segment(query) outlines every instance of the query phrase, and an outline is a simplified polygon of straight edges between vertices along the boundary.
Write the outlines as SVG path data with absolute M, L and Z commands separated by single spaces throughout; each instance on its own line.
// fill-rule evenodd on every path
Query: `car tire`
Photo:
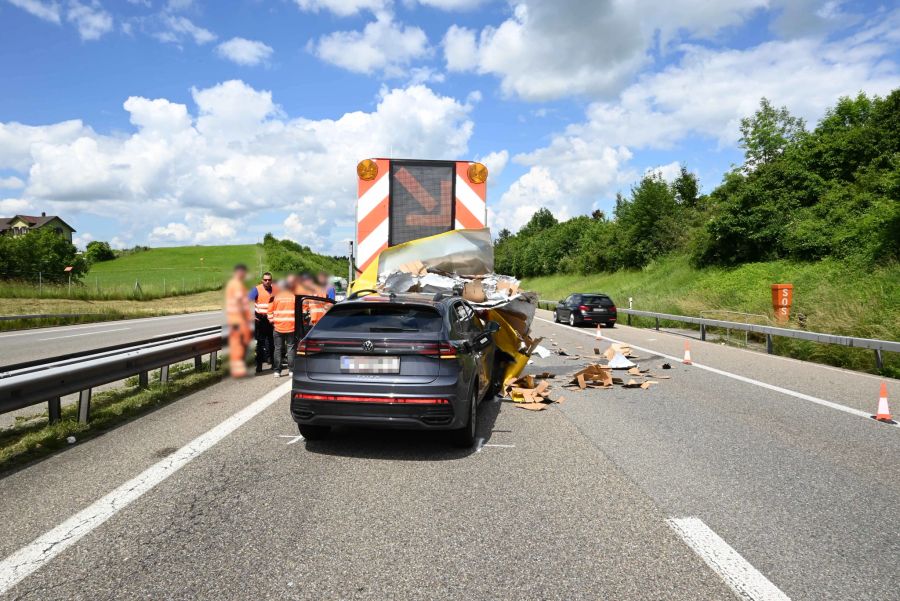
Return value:
M 560 323 L 560 320 L 559 315 L 557 310 L 554 310 L 554 323 Z
M 452 439 L 453 445 L 459 448 L 470 448 L 475 444 L 477 424 L 477 410 L 478 404 L 477 397 L 477 393 L 473 393 L 470 404 L 469 414 L 465 426 L 452 432 Z
M 304 425 L 302 424 L 298 426 L 299 433 L 307 440 L 320 440 L 327 437 L 331 430 L 331 426 L 313 425 Z
M 568 324 L 572 327 L 577 327 L 577 322 L 575 318 L 574 312 L 572 312 L 569 317 Z
M 608 328 L 615 328 L 615 322 L 609 322 L 604 325 Z

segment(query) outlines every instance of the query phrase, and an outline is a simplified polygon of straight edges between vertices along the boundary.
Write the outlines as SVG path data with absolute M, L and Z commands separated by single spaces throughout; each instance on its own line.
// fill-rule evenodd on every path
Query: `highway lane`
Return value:
M 35 329 L 0 333 L 0 367 L 11 364 L 40 359 L 107 346 L 141 340 L 163 335 L 220 324 L 224 322 L 221 312 L 215 311 L 157 317 Z
M 900 429 L 762 386 L 680 363 L 662 372 L 663 358 L 640 350 L 641 363 L 672 377 L 648 390 L 619 389 L 565 392 L 566 402 L 537 414 L 503 403 L 484 404 L 478 432 L 485 442 L 479 452 L 451 450 L 443 439 L 414 433 L 339 430 L 331 440 L 315 443 L 298 440 L 282 396 L 127 506 L 117 501 L 112 515 L 10 589 L 1 599 L 258 598 L 735 599 L 721 577 L 665 521 L 696 517 L 718 537 L 718 570 L 727 570 L 734 557 L 720 551 L 727 544 L 740 559 L 737 582 L 758 592 L 751 599 L 898 599 L 893 570 L 900 553 L 896 509 L 900 494 Z M 238 382 L 226 381 L 1 480 L 0 519 L 8 528 L 0 543 L 0 557 L 8 557 L 166 457 L 275 388 L 275 380 L 260 377 Z M 877 378 L 697 342 L 692 347 L 696 362 L 849 407 L 874 407 Z M 682 338 L 654 331 L 620 327 L 602 332 L 668 354 L 680 354 Z M 535 330 L 573 353 L 593 354 L 593 333 L 537 321 Z M 585 363 L 554 355 L 528 368 L 566 373 Z

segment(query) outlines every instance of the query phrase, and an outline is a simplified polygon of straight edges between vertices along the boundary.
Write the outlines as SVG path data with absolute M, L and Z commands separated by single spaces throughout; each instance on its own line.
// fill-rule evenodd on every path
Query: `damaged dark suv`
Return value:
M 375 295 L 336 303 L 298 345 L 294 367 L 291 413 L 305 439 L 316 439 L 326 436 L 332 426 L 345 425 L 451 431 L 456 445 L 467 446 L 474 444 L 478 403 L 492 393 L 495 346 L 492 335 L 498 330 L 498 323 L 482 321 L 468 302 L 457 296 L 406 294 L 389 296 Z

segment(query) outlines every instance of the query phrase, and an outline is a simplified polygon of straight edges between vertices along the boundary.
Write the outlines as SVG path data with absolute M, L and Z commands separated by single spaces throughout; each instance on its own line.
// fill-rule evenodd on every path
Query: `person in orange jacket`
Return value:
M 256 374 L 262 373 L 263 362 L 273 364 L 274 346 L 274 337 L 273 328 L 268 318 L 268 305 L 278 290 L 274 283 L 271 272 L 265 272 L 262 276 L 261 282 L 249 291 L 248 298 L 254 306 L 256 349 Z
M 252 314 L 244 283 L 247 273 L 247 267 L 241 263 L 234 267 L 233 274 L 225 286 L 225 310 L 226 324 L 228 328 L 229 364 L 232 377 L 243 377 L 247 375 L 246 364 L 246 358 L 247 348 L 252 336 L 250 325 Z
M 282 362 L 286 361 L 290 376 L 292 373 L 295 348 L 295 296 L 296 278 L 290 274 L 286 279 L 284 285 L 280 286 L 277 292 L 268 304 L 268 318 L 274 328 L 274 357 L 273 364 L 274 377 L 281 378 Z

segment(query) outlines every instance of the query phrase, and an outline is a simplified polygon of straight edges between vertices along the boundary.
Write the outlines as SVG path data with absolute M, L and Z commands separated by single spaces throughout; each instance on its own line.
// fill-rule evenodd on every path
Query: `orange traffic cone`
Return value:
M 683 363 L 687 365 L 691 365 L 692 364 L 689 341 L 685 339 L 684 348 L 684 354 Z
M 601 327 L 598 323 L 596 330 L 595 339 L 600 340 L 602 339 Z
M 881 385 L 878 405 L 877 414 L 870 417 L 878 421 L 892 424 L 896 424 L 897 422 L 893 420 L 890 411 L 887 398 L 887 390 L 886 383 L 882 381 Z

